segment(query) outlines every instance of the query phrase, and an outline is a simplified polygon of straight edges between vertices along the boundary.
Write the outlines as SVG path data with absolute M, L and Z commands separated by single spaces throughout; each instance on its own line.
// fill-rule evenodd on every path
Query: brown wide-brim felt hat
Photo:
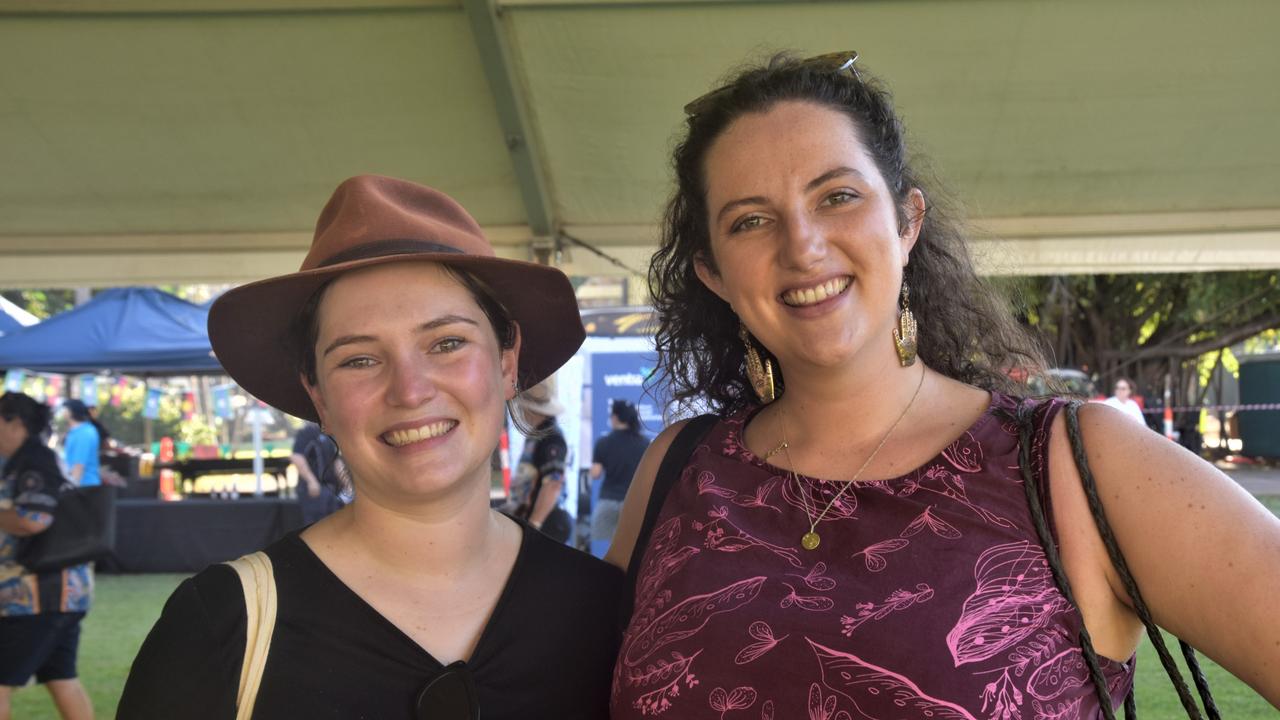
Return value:
M 254 396 L 296 417 L 320 420 L 302 384 L 292 348 L 291 332 L 304 305 L 326 282 L 355 269 L 396 262 L 435 262 L 467 272 L 486 284 L 521 330 L 518 388 L 529 388 L 553 373 L 577 351 L 585 337 L 573 289 L 567 277 L 558 269 L 533 263 L 498 258 L 476 221 L 456 202 L 439 191 L 400 179 L 364 174 L 341 183 L 319 216 L 312 245 L 298 272 L 246 284 L 224 293 L 210 309 L 208 327 L 212 347 L 223 368 L 239 385 Z

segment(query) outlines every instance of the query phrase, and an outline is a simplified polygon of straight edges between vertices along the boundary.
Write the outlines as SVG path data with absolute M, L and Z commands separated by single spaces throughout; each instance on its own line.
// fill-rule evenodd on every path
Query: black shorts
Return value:
M 76 662 L 81 622 L 85 613 L 44 613 L 32 615 L 0 617 L 0 685 L 18 687 L 25 686 L 33 674 L 39 683 L 77 678 Z

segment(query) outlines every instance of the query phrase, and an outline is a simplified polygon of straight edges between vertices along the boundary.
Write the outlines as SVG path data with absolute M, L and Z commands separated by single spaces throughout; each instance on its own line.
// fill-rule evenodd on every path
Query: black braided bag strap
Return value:
M 1038 405 L 1023 402 L 1018 405 L 1015 418 L 1019 429 L 1019 464 L 1028 506 L 1037 534 L 1058 589 L 1072 606 L 1079 607 L 1063 567 L 1044 512 L 1045 506 L 1041 499 L 1041 489 L 1032 465 L 1031 451 L 1033 446 L 1034 418 Z M 1115 720 L 1112 699 L 1088 630 L 1082 622 L 1078 640 L 1105 720 Z M 1125 700 L 1126 716 L 1132 720 L 1137 719 L 1132 690 Z
M 1080 400 L 1067 403 L 1065 418 L 1073 455 L 1092 514 L 1112 562 L 1134 603 L 1135 610 L 1144 624 L 1189 718 L 1199 720 L 1203 718 L 1165 645 L 1162 634 L 1153 622 L 1106 518 L 1084 450 L 1078 417 Z M 1019 463 L 1031 516 L 1056 583 L 1068 601 L 1077 606 L 1045 517 L 1041 488 L 1032 466 L 1031 453 L 1036 405 L 1024 402 L 1018 406 L 1016 418 L 1020 436 Z M 1110 696 L 1089 632 L 1082 625 L 1080 633 L 1080 645 L 1106 720 L 1115 720 Z M 1220 715 L 1190 645 L 1180 642 L 1210 720 L 1220 720 Z M 1136 720 L 1136 704 L 1132 689 L 1124 702 L 1126 719 Z
M 1106 516 L 1084 449 L 1078 414 L 1083 402 L 1075 400 L 1068 403 L 1065 409 L 1066 426 L 1074 458 L 1093 517 L 1112 563 L 1133 603 L 1134 610 L 1142 621 L 1185 710 L 1190 718 L 1202 717 L 1191 694 L 1164 641 L 1163 635 L 1155 623 L 1115 538 L 1114 532 Z M 1220 720 L 1220 715 L 1191 645 L 1179 640 L 1183 654 L 1205 708 L 1205 712 L 1211 720 Z

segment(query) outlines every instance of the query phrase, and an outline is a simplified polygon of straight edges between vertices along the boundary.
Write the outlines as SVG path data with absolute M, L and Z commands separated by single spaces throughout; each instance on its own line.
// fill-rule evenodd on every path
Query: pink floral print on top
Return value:
M 844 720 L 967 719 L 978 720 L 1049 720 L 1100 717 L 1100 709 L 1078 645 L 1081 615 L 1056 588 L 1030 518 L 1019 471 L 1017 429 L 1006 417 L 1020 401 L 994 393 L 989 411 L 931 461 L 902 477 L 852 486 L 838 498 L 820 522 L 821 546 L 810 552 L 798 545 L 809 519 L 840 493 L 840 483 L 790 475 L 754 456 L 740 441 L 749 411 L 715 424 L 665 501 L 639 569 L 635 605 L 615 671 L 611 713 L 615 720 L 643 717 Z M 1062 405 L 1054 400 L 1037 406 L 1032 456 L 1043 467 L 1048 426 Z M 1115 703 L 1132 686 L 1132 664 L 1100 659 Z

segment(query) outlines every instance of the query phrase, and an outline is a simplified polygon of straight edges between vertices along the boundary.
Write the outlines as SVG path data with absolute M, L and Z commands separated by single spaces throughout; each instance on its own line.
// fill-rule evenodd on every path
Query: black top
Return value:
M 337 491 L 341 486 L 335 467 L 335 461 L 339 453 L 335 442 L 321 431 L 320 427 L 315 423 L 307 422 L 295 435 L 291 453 L 304 456 L 311 471 L 319 483 Z
M 37 437 L 29 436 L 17 450 L 4 462 L 0 475 L 8 487 L 8 497 L 12 499 L 16 510 L 22 513 L 44 513 L 52 516 L 56 513 L 58 496 L 62 485 L 66 482 L 60 468 L 55 453 Z
M 535 506 L 543 485 L 548 480 L 565 481 L 567 445 L 563 434 L 556 422 L 555 418 L 549 417 L 540 424 L 525 444 L 516 472 L 515 484 L 519 485 L 519 489 L 513 488 L 512 494 L 519 502 L 514 514 L 521 519 L 527 519 Z
M 623 577 L 618 569 L 553 541 L 524 524 L 522 543 L 512 573 L 468 663 L 478 691 L 481 719 L 552 719 L 607 719 L 611 676 L 618 647 L 618 606 Z M 257 720 L 283 718 L 411 718 L 417 694 L 443 665 L 343 584 L 294 532 L 268 548 L 278 589 L 277 621 L 253 717 Z M 214 565 L 179 585 L 136 657 L 117 712 L 121 720 L 147 719 L 228 720 L 235 717 L 235 701 L 245 648 L 246 622 L 243 592 L 236 573 L 226 565 Z
M 600 498 L 619 501 L 624 499 L 637 467 L 650 441 L 644 434 L 615 428 L 612 432 L 597 441 L 593 453 L 593 463 L 602 464 L 604 471 L 604 479 L 601 485 Z
M 64 571 L 60 569 L 34 574 L 16 565 L 28 543 L 36 537 L 19 538 L 0 531 L 0 583 L 0 597 L 4 598 L 0 616 L 14 616 L 56 612 L 83 612 L 89 609 L 91 598 L 91 572 L 88 564 L 72 565 Z M 0 499 L 9 499 L 18 513 L 29 518 L 44 516 L 56 521 L 61 488 L 68 483 L 61 471 L 56 454 L 37 436 L 30 436 L 3 464 L 0 474 Z

